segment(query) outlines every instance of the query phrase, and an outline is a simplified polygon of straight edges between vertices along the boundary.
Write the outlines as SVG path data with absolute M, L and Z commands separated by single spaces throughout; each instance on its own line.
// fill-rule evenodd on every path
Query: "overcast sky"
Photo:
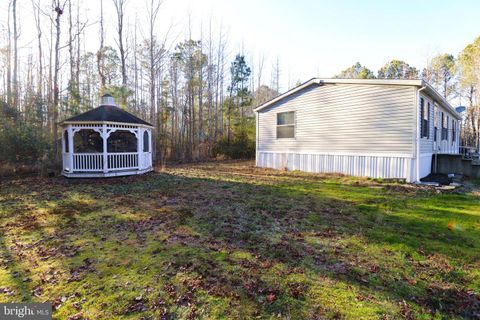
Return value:
M 202 21 L 205 29 L 211 17 L 215 28 L 222 26 L 229 39 L 229 52 L 233 55 L 243 49 L 247 55 L 257 57 L 262 53 L 266 58 L 265 66 L 270 68 L 276 58 L 280 59 L 281 73 L 281 89 L 285 90 L 299 79 L 303 81 L 315 76 L 330 77 L 358 61 L 376 72 L 384 63 L 392 59 L 401 59 L 418 68 L 423 68 L 429 58 L 438 53 L 448 52 L 456 55 L 480 33 L 480 1 L 414 0 L 391 1 L 383 0 L 275 0 L 165 0 L 159 18 L 158 35 L 163 36 L 170 25 L 174 26 L 170 35 L 171 43 L 184 40 L 190 15 L 194 36 L 199 36 Z M 22 57 L 36 47 L 31 0 L 18 0 L 20 20 Z M 81 15 L 89 19 L 86 48 L 93 51 L 98 48 L 98 30 L 99 0 L 82 0 Z M 128 18 L 129 28 L 133 28 L 136 14 L 140 21 L 145 21 L 145 0 L 128 0 Z M 114 25 L 116 17 L 111 0 L 105 0 L 105 18 L 108 22 L 107 42 L 114 46 Z M 8 0 L 0 0 L 0 25 L 5 28 Z M 268 85 L 270 77 L 270 70 L 266 70 L 263 77 Z M 51 0 L 42 0 L 42 5 L 47 11 Z M 145 28 L 140 24 L 139 29 Z

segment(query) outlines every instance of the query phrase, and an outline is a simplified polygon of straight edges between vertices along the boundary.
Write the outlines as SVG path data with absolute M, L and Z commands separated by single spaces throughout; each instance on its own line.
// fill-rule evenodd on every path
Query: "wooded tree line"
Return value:
M 113 95 L 119 106 L 152 123 L 155 127 L 154 156 L 157 161 L 185 161 L 200 160 L 221 154 L 233 157 L 248 157 L 254 155 L 255 137 L 252 107 L 277 95 L 280 88 L 280 64 L 278 58 L 271 68 L 270 78 L 265 80 L 265 62 L 262 56 L 257 59 L 242 53 L 231 52 L 227 35 L 222 26 L 215 26 L 211 21 L 194 26 L 189 22 L 185 32 L 175 36 L 170 29 L 160 33 L 158 26 L 162 12 L 162 2 L 158 0 L 146 0 L 141 12 L 129 10 L 132 3 L 127 0 L 99 0 L 100 11 L 86 16 L 80 0 L 8 0 L 5 23 L 0 25 L 0 161 L 31 162 L 41 159 L 59 159 L 60 149 L 58 123 L 65 118 L 97 107 L 100 95 L 107 92 Z M 442 54 L 431 59 L 423 72 L 401 60 L 392 60 L 375 73 L 359 63 L 342 71 L 337 77 L 348 78 L 376 78 L 408 79 L 424 77 L 455 106 L 462 100 L 468 105 L 464 126 L 464 144 L 478 146 L 480 127 L 480 37 L 458 55 Z M 22 33 L 19 7 L 30 8 L 35 29 L 34 33 Z M 95 29 L 99 47 L 92 49 L 87 34 Z M 30 44 L 24 48 L 18 45 L 21 38 Z M 22 13 L 23 20 L 30 19 Z M 107 6 L 113 11 L 105 12 Z
M 376 74 L 372 71 L 358 62 L 352 66 L 340 72 L 336 77 L 339 78 L 350 78 L 371 79 L 376 78 L 399 79 L 414 79 L 423 78 L 431 84 L 454 107 L 462 105 L 467 107 L 463 118 L 462 133 L 462 144 L 466 146 L 479 148 L 480 138 L 480 36 L 471 43 L 467 45 L 457 56 L 448 53 L 442 54 L 438 54 L 429 60 L 427 66 L 421 71 L 405 62 L 400 60 L 393 60 L 385 64 Z
M 99 97 L 107 92 L 113 95 L 118 105 L 153 124 L 155 128 L 154 154 L 157 161 L 186 161 L 199 160 L 222 154 L 233 157 L 250 157 L 254 155 L 255 139 L 252 105 L 271 99 L 277 92 L 264 85 L 263 73 L 264 59 L 260 58 L 255 64 L 241 53 L 233 57 L 228 50 L 228 39 L 223 27 L 214 27 L 212 22 L 195 27 L 200 30 L 200 37 L 194 38 L 190 23 L 185 33 L 177 37 L 184 41 L 172 41 L 170 31 L 159 34 L 158 22 L 161 16 L 162 2 L 158 0 L 147 0 L 143 12 L 137 12 L 133 18 L 127 0 L 100 0 L 100 11 L 97 16 L 82 16 L 82 1 L 75 0 L 9 0 L 8 17 L 0 43 L 0 104 L 0 145 L 2 149 L 0 161 L 35 161 L 41 158 L 59 160 L 60 148 L 58 123 L 67 117 L 84 112 L 98 106 Z M 19 4 L 30 7 L 34 14 L 36 35 L 19 33 Z M 106 17 L 105 8 L 108 4 L 113 9 L 115 33 L 109 32 L 109 38 L 114 38 L 115 45 L 108 45 L 106 39 Z M 98 29 L 99 47 L 95 50 L 87 50 L 86 30 Z M 20 37 L 26 37 L 35 45 L 27 49 L 16 46 Z M 270 81 L 278 84 L 279 70 Z M 127 28 L 127 19 L 136 21 Z

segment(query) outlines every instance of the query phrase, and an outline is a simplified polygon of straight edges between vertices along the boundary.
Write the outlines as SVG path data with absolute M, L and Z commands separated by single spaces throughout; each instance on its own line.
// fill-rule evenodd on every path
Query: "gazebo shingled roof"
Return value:
M 64 120 L 64 122 L 90 122 L 94 121 L 105 122 L 115 122 L 120 123 L 139 124 L 151 126 L 151 124 L 133 115 L 122 109 L 115 106 L 107 105 L 102 105 L 98 107 L 76 116 Z

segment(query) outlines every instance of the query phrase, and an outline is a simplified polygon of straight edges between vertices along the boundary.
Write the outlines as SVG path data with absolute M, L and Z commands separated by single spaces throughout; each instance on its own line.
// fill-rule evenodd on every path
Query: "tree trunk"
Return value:
M 38 68 L 37 89 L 38 95 L 40 99 L 43 97 L 43 66 L 42 47 L 42 43 L 41 39 L 42 37 L 42 33 L 40 21 L 40 5 L 39 0 L 38 0 L 37 4 L 33 5 L 35 21 L 37 30 L 38 52 Z
M 16 8 L 17 0 L 13 0 L 13 5 L 12 9 L 13 13 L 13 30 L 14 34 L 13 38 L 14 42 L 14 54 L 13 77 L 13 107 L 17 110 L 19 110 L 19 105 L 18 98 L 19 100 L 18 79 L 18 40 L 17 21 Z
M 40 0 L 38 0 L 36 4 L 32 0 L 32 4 L 37 32 L 38 50 L 38 59 L 37 92 L 37 99 L 39 103 L 41 103 L 40 117 L 39 121 L 40 129 L 41 133 L 43 134 L 44 117 L 43 116 L 44 111 L 43 108 L 43 103 L 44 99 L 43 94 L 43 64 L 42 39 L 42 33 L 40 19 Z
M 12 92 L 12 82 L 11 84 L 12 78 L 11 70 L 12 50 L 11 37 L 10 16 L 11 16 L 10 12 L 10 8 L 12 3 L 10 2 L 9 4 L 7 22 L 8 43 L 7 48 L 7 102 L 10 107 L 11 106 L 13 105 Z
M 63 8 L 60 7 L 60 2 L 61 1 L 57 0 L 55 10 L 56 14 L 55 23 L 56 32 L 55 45 L 55 65 L 54 69 L 53 90 L 53 129 L 54 157 L 57 162 L 59 158 L 58 145 L 57 141 L 58 139 L 58 133 L 57 124 L 58 118 L 59 96 L 59 83 L 58 79 L 60 66 L 60 31 L 61 33 L 60 24 L 60 18 L 63 13 Z
M 104 89 L 106 84 L 106 80 L 104 72 L 104 56 L 103 58 L 104 50 L 104 35 L 103 14 L 103 0 L 100 0 L 100 45 L 99 50 L 97 53 L 97 68 L 99 75 L 101 84 L 100 91 Z
M 118 42 L 118 46 L 120 53 L 121 64 L 122 86 L 126 88 L 127 86 L 126 58 L 126 51 L 124 45 L 123 29 L 126 0 L 113 0 L 116 9 L 117 15 L 117 22 Z M 122 102 L 126 105 L 126 97 L 122 97 L 124 101 Z
M 69 103 L 68 109 L 69 109 L 71 113 L 75 114 L 77 113 L 74 94 L 75 90 L 74 63 L 73 42 L 73 38 L 72 31 L 73 27 L 72 14 L 72 6 L 71 1 L 73 0 L 68 0 L 68 7 L 69 13 L 68 11 L 69 22 L 68 35 L 69 37 L 68 46 L 69 62 L 70 74 L 68 90 L 69 95 L 68 99 Z
M 77 0 L 77 12 L 76 27 L 77 40 L 76 47 L 77 53 L 76 51 L 75 72 L 75 92 L 77 107 L 78 109 L 80 106 L 80 97 L 81 99 L 80 92 L 80 57 L 81 51 L 80 53 L 81 36 L 79 13 L 79 0 Z M 81 111 L 83 110 L 79 110 L 79 112 Z

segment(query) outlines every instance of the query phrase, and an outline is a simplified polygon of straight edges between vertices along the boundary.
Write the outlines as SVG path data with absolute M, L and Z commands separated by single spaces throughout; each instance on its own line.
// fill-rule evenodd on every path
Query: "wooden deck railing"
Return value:
M 464 159 L 470 159 L 475 160 L 479 159 L 479 151 L 478 153 L 475 147 L 461 146 L 459 147 L 460 153 Z
M 82 171 L 86 172 L 91 171 L 103 171 L 103 153 L 82 153 L 80 154 L 73 154 L 73 171 Z
M 111 153 L 107 154 L 108 160 L 108 168 L 109 170 L 114 169 L 112 170 L 133 169 L 137 169 L 139 166 L 138 157 L 138 153 L 134 152 L 136 153 Z
M 106 170 L 104 170 L 104 153 L 74 153 L 72 156 L 72 163 L 70 163 L 70 154 L 66 153 L 63 154 L 63 158 L 64 168 L 68 168 L 68 171 L 85 172 L 113 171 L 118 170 L 146 169 L 152 166 L 151 156 L 149 152 L 139 154 L 135 152 L 131 152 L 127 153 L 110 153 L 106 154 Z

